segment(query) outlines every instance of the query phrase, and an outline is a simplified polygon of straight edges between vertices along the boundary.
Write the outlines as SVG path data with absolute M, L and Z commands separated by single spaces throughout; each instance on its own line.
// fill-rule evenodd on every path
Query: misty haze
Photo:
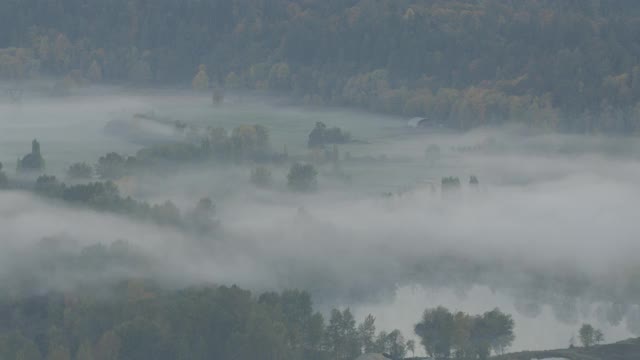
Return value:
M 640 358 L 640 225 L 634 203 L 640 202 L 640 4 L 630 0 L 564 1 L 268 0 L 0 0 L 0 360 L 138 360 L 155 359 L 294 360 L 515 359 L 628 360 Z

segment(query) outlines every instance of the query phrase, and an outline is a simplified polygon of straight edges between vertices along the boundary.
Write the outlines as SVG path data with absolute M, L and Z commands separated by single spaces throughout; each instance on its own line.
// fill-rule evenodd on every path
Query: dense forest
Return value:
M 346 105 L 409 116 L 429 116 L 458 129 L 520 121 L 540 128 L 576 132 L 636 132 L 640 126 L 640 67 L 636 64 L 640 51 L 640 4 L 635 1 L 542 1 L 460 0 L 451 1 L 379 0 L 155 0 L 115 0 L 107 2 L 96 0 L 10 0 L 0 3 L 0 59 L 0 77 L 10 80 L 49 75 L 66 77 L 61 87 L 91 82 L 125 82 L 138 85 L 192 85 L 197 89 L 256 89 L 288 93 L 310 104 Z
M 350 309 L 333 309 L 327 319 L 320 313 L 315 311 L 309 294 L 295 290 L 264 293 L 258 296 L 237 287 L 202 287 L 173 291 L 162 290 L 153 284 L 139 280 L 130 280 L 105 288 L 88 288 L 83 292 L 72 294 L 51 293 L 45 296 L 32 296 L 18 301 L 8 298 L 0 299 L 0 356 L 4 359 L 37 360 L 44 359 L 60 360 L 171 359 L 258 359 L 353 360 L 363 353 L 384 353 L 390 360 L 400 360 L 417 350 L 414 340 L 407 340 L 399 330 L 376 332 L 375 316 L 369 315 L 358 325 Z M 475 317 L 461 312 L 454 315 L 444 308 L 426 309 L 422 320 L 416 327 L 416 332 L 427 352 L 439 358 L 447 358 L 454 353 L 457 359 L 486 359 L 492 351 L 502 351 L 513 342 L 513 319 L 496 309 Z M 101 255 L 112 252 L 104 248 Z

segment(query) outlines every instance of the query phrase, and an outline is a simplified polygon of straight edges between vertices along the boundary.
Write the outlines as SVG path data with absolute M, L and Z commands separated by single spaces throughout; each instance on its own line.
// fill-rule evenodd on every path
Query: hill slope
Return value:
M 9 0 L 0 2 L 0 48 L 19 47 L 19 51 L 8 49 L 0 52 L 0 78 L 22 78 L 38 73 L 69 75 L 69 81 L 127 81 L 138 84 L 189 84 L 197 72 L 202 72 L 193 86 L 206 89 L 208 85 L 252 89 L 266 89 L 294 94 L 309 103 L 350 105 L 409 116 L 429 116 L 446 121 L 452 127 L 466 129 L 481 125 L 518 121 L 553 129 L 581 132 L 601 131 L 632 132 L 640 130 L 640 2 L 630 0 L 608 1 L 572 1 L 432 0 L 155 0 Z
M 494 360 L 524 360 L 554 358 L 564 358 L 572 360 L 635 360 L 640 359 L 640 338 L 610 344 L 594 346 L 589 348 L 578 348 L 551 350 L 546 351 L 522 352 L 493 357 Z

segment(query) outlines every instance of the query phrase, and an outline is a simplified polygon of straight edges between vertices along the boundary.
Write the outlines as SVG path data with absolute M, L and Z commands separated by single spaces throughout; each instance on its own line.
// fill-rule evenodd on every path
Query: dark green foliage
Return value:
M 514 339 L 514 323 L 510 315 L 504 314 L 498 308 L 480 315 L 473 316 L 460 312 L 453 314 L 447 309 L 442 306 L 435 309 L 429 309 L 424 312 L 422 320 L 415 327 L 415 332 L 419 337 L 423 346 L 428 354 L 436 359 L 447 359 L 451 357 L 458 359 L 473 359 L 486 360 L 492 352 L 501 353 L 510 346 Z
M 95 167 L 96 174 L 105 180 L 115 180 L 130 175 L 137 169 L 163 169 L 164 165 L 192 164 L 206 161 L 231 162 L 241 163 L 246 161 L 267 162 L 276 160 L 276 156 L 271 153 L 270 145 L 269 132 L 267 128 L 259 124 L 251 125 L 242 125 L 234 128 L 230 135 L 222 128 L 199 129 L 195 127 L 189 127 L 183 122 L 177 121 L 172 123 L 177 132 L 183 133 L 187 132 L 187 139 L 183 142 L 177 142 L 151 145 L 140 149 L 135 156 L 126 156 L 113 152 L 101 157 Z M 166 123 L 167 121 L 154 115 L 137 114 L 136 117 Z
M 102 179 L 111 180 L 116 180 L 129 174 L 131 170 L 135 165 L 136 159 L 132 157 L 126 157 L 114 152 L 111 152 L 99 158 L 97 165 L 95 167 L 96 172 Z
M 340 312 L 340 319 L 334 318 L 326 331 L 335 331 L 331 341 L 326 343 L 327 349 L 323 343 L 325 327 L 322 315 L 314 311 L 309 294 L 295 290 L 278 293 L 266 293 L 256 298 L 250 292 L 234 287 L 206 287 L 167 292 L 145 281 L 129 280 L 111 285 L 97 293 L 90 288 L 67 294 L 53 294 L 0 301 L 0 315 L 5 314 L 0 332 L 0 354 L 3 359 L 18 359 L 17 353 L 22 352 L 33 356 L 26 359 L 40 359 L 40 348 L 44 357 L 51 359 L 54 354 L 72 353 L 79 360 L 94 359 L 171 360 L 175 359 L 304 360 L 354 359 L 361 353 L 355 334 L 355 322 L 349 311 Z M 330 354 L 341 354 L 337 359 Z
M 454 318 L 447 308 L 439 307 L 438 308 L 425 311 L 421 321 L 415 327 L 415 333 L 421 339 L 421 343 L 429 355 L 437 359 L 446 359 L 450 357 L 454 330 Z
M 158 204 L 152 206 L 150 214 L 153 219 L 160 224 L 167 224 L 177 226 L 181 225 L 182 221 L 180 211 L 171 201 L 167 201 L 162 204 L 158 205 Z
M 579 336 L 580 340 L 584 347 L 590 347 L 594 345 L 598 345 L 604 341 L 604 336 L 600 329 L 595 329 L 592 325 L 588 324 L 583 324 L 579 331 Z
M 460 189 L 461 185 L 460 181 L 458 177 L 443 177 L 441 181 L 441 185 L 443 193 L 444 192 L 451 191 Z
M 40 194 L 45 196 L 54 197 L 60 197 L 63 195 L 65 188 L 64 184 L 60 183 L 55 176 L 42 175 L 37 178 L 35 186 L 35 191 Z
M 291 190 L 301 192 L 308 192 L 317 189 L 317 171 L 313 165 L 309 164 L 294 163 L 291 167 L 288 175 L 287 176 L 288 182 L 288 186 Z
M 90 207 L 97 210 L 118 213 L 144 220 L 150 220 L 162 225 L 168 225 L 180 227 L 188 227 L 194 224 L 202 228 L 204 220 L 200 217 L 205 210 L 213 212 L 212 205 L 206 209 L 200 209 L 204 207 L 202 199 L 197 208 L 193 213 L 189 222 L 183 218 L 178 208 L 170 201 L 152 206 L 145 202 L 135 200 L 130 197 L 121 196 L 118 188 L 112 181 L 102 182 L 95 182 L 68 186 L 58 181 L 55 176 L 42 175 L 37 179 L 34 191 L 41 195 L 61 200 L 70 204 Z
M 314 128 L 309 135 L 308 145 L 310 148 L 323 147 L 325 142 L 324 140 L 324 136 L 326 129 L 326 125 L 321 122 L 317 122 Z
M 477 177 L 475 175 L 471 175 L 469 180 L 469 184 L 474 187 L 477 187 L 479 185 L 479 181 Z
M 35 138 L 32 142 L 32 151 L 21 159 L 18 159 L 17 166 L 17 170 L 21 172 L 38 172 L 44 170 L 45 162 L 41 154 L 40 145 L 38 141 Z
M 201 143 L 201 152 L 205 158 L 226 162 L 241 162 L 249 160 L 252 161 L 263 162 L 271 159 L 270 140 L 268 128 L 258 124 L 253 125 L 242 125 L 234 129 L 230 136 L 224 128 L 209 128 Z
M 343 312 L 335 308 L 331 313 L 329 323 L 326 329 L 325 337 L 326 347 L 332 359 L 341 360 L 349 360 L 354 359 L 361 354 L 361 345 L 359 341 L 356 326 L 356 322 L 350 310 L 346 308 Z
M 510 315 L 504 314 L 499 309 L 495 309 L 485 313 L 481 316 L 473 317 L 470 335 L 470 343 L 480 359 L 487 359 L 492 351 L 496 353 L 503 353 L 505 349 L 510 346 L 514 339 L 513 331 L 514 327 L 514 323 Z
M 91 179 L 93 172 L 93 168 L 89 165 L 85 163 L 73 163 L 67 171 L 67 176 L 72 179 Z
M 0 161 L 0 189 L 7 188 L 9 184 L 8 178 L 4 171 L 3 170 L 3 165 Z
M 50 358 L 67 354 L 78 360 L 97 359 L 162 359 L 315 360 L 353 360 L 366 351 L 386 353 L 391 360 L 402 360 L 414 346 L 398 330 L 382 331 L 375 337 L 375 319 L 370 315 L 358 326 L 350 309 L 333 309 L 326 325 L 322 315 L 314 310 L 312 299 L 307 292 L 296 290 L 264 293 L 256 297 L 249 292 L 236 287 L 197 287 L 178 290 L 167 290 L 159 284 L 143 279 L 146 274 L 157 273 L 162 267 L 125 242 L 118 241 L 108 246 L 99 244 L 86 247 L 79 251 L 69 251 L 69 246 L 75 243 L 53 238 L 42 241 L 26 260 L 36 265 L 27 285 L 20 270 L 8 275 L 0 288 L 9 290 L 16 284 L 22 291 L 11 291 L 12 296 L 0 298 L 0 354 L 1 358 L 14 359 L 20 351 L 29 355 L 29 359 Z M 427 311 L 415 330 L 426 345 L 437 341 L 438 360 L 454 354 L 457 359 L 483 359 L 479 348 L 496 350 L 495 344 L 509 345 L 513 338 L 513 320 L 496 309 L 479 317 L 460 313 L 453 316 L 445 307 Z M 51 291 L 43 294 L 41 289 L 49 289 L 56 276 L 64 279 L 68 289 L 64 294 Z M 143 278 L 134 280 L 124 274 L 140 274 Z M 200 204 L 206 209 L 212 204 L 205 199 Z M 116 267 L 121 271 L 107 271 Z M 462 352 L 461 343 L 468 352 Z
M 400 360 L 404 359 L 412 343 L 409 341 L 405 341 L 404 337 L 400 331 L 396 329 L 389 333 L 383 331 L 378 334 L 372 352 L 387 354 L 391 360 Z
M 317 122 L 314 128 L 309 135 L 308 147 L 313 148 L 322 148 L 328 144 L 343 144 L 351 141 L 351 135 L 347 132 L 343 132 L 339 127 L 328 128 L 325 124 L 321 122 Z
M 212 83 L 224 83 L 226 87 L 292 92 L 310 104 L 344 104 L 411 116 L 428 116 L 452 127 L 464 129 L 480 125 L 518 121 L 545 128 L 578 131 L 637 131 L 640 127 L 640 70 L 635 61 L 640 54 L 635 34 L 640 5 L 632 0 L 555 2 L 541 1 L 406 0 L 292 1 L 222 0 L 149 2 L 145 0 L 112 0 L 107 4 L 99 0 L 0 1 L 0 78 L 19 79 L 42 73 L 68 77 L 57 87 L 66 94 L 70 85 L 87 81 L 125 81 L 135 84 L 187 84 L 203 68 Z
M 358 327 L 358 336 L 363 349 L 364 353 L 383 352 L 376 345 L 374 341 L 375 333 L 376 329 L 375 324 L 375 318 L 370 313 Z

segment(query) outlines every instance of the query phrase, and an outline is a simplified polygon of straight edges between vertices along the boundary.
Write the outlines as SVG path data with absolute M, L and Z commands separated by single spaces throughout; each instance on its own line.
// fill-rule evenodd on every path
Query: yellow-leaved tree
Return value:
M 195 91 L 204 91 L 208 89 L 209 87 L 209 81 L 210 81 L 209 77 L 207 73 L 206 67 L 204 64 L 200 64 L 202 65 L 199 65 L 199 70 L 197 74 L 195 76 L 192 81 L 192 86 Z

